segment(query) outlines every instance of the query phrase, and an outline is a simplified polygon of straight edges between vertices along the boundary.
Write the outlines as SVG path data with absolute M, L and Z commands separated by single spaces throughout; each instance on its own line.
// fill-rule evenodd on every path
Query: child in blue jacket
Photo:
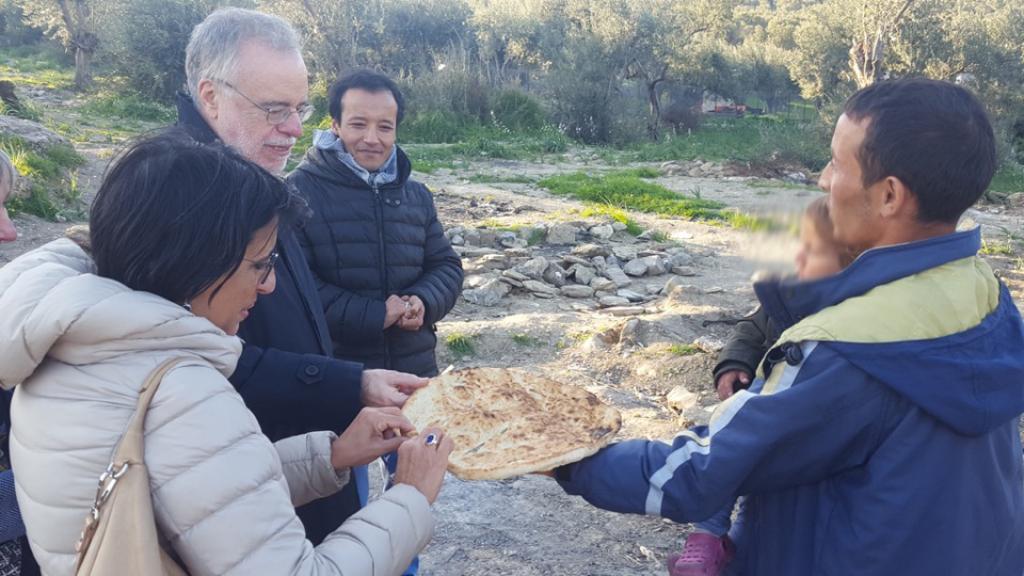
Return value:
M 762 307 L 739 322 L 720 354 L 713 372 L 714 383 L 720 399 L 724 401 L 739 390 L 749 388 L 759 363 L 780 335 Z M 801 220 L 800 235 L 800 247 L 795 259 L 796 275 L 798 279 L 808 281 L 832 276 L 848 266 L 854 259 L 856 253 L 836 242 L 829 216 L 827 197 L 822 196 L 811 202 L 807 207 Z M 734 545 L 728 536 L 733 507 L 731 503 L 709 519 L 696 523 L 681 552 L 670 557 L 668 563 L 670 576 L 718 576 L 734 555 Z M 742 513 L 742 498 L 738 504 Z

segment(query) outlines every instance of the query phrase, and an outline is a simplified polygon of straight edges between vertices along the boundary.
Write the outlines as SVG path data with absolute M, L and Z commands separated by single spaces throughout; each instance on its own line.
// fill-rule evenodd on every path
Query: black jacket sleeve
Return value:
M 245 344 L 236 369 L 230 380 L 256 417 L 264 431 L 275 440 L 272 430 L 331 430 L 339 433 L 349 426 L 363 406 L 361 399 L 362 364 L 340 360 L 314 354 L 300 354 Z
M 415 283 L 402 292 L 406 294 L 418 296 L 425 306 L 424 325 L 429 326 L 436 324 L 453 308 L 462 289 L 463 278 L 464 274 L 460 257 L 456 254 L 444 233 L 443 228 L 437 217 L 436 208 L 431 201 L 430 208 L 430 216 L 425 239 L 424 262 L 424 273 Z
M 717 363 L 713 370 L 713 383 L 724 372 L 737 369 L 745 371 L 749 376 L 753 377 L 759 364 L 775 339 L 767 313 L 761 306 L 755 312 L 739 321 L 736 325 L 729 339 L 719 354 Z

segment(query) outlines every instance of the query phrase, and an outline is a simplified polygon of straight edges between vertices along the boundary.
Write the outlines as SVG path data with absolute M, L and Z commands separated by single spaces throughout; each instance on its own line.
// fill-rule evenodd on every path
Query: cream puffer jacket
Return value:
M 227 379 L 241 352 L 241 342 L 179 306 L 149 293 L 133 291 L 116 282 L 93 275 L 91 259 L 73 242 L 63 238 L 24 255 L 0 269 L 0 385 L 7 389 L 17 386 L 12 405 L 11 454 L 19 502 L 33 551 L 47 576 L 72 575 L 75 561 L 74 547 L 94 499 L 97 482 L 134 411 L 142 383 L 157 366 L 169 358 L 186 358 L 163 379 L 145 420 L 145 460 L 150 473 L 155 514 L 160 532 L 192 575 L 399 575 L 432 536 L 434 525 L 427 499 L 408 485 L 397 485 L 343 524 L 315 549 L 307 539 L 293 507 L 339 490 L 348 479 L 330 466 L 331 432 L 314 433 L 270 443 Z

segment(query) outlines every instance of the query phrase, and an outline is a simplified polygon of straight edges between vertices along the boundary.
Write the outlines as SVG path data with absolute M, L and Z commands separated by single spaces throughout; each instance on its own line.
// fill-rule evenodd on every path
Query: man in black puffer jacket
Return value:
M 461 290 L 463 275 L 461 260 L 452 249 L 439 222 L 431 193 L 423 184 L 410 179 L 411 163 L 394 139 L 404 111 L 404 100 L 397 86 L 385 76 L 361 70 L 336 81 L 328 93 L 332 130 L 318 132 L 305 159 L 287 179 L 308 199 L 314 214 L 298 236 L 317 281 L 336 355 L 365 363 L 366 367 L 388 368 L 425 376 L 437 375 L 435 324 L 452 309 Z

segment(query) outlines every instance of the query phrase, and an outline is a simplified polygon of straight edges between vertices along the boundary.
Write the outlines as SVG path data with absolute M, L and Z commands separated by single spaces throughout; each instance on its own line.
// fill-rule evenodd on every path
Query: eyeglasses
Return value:
M 267 122 L 271 125 L 275 126 L 283 123 L 288 120 L 293 113 L 298 115 L 300 122 L 305 122 L 311 117 L 314 111 L 314 107 L 310 104 L 302 104 L 295 108 L 276 106 L 271 107 L 259 104 L 232 84 L 226 81 L 220 80 L 217 81 L 237 93 L 254 106 L 265 113 Z
M 279 258 L 279 253 L 276 251 L 272 251 L 267 258 L 257 261 L 249 259 L 243 259 L 253 265 L 254 270 L 260 274 L 258 286 L 259 284 L 261 286 L 266 283 Z

